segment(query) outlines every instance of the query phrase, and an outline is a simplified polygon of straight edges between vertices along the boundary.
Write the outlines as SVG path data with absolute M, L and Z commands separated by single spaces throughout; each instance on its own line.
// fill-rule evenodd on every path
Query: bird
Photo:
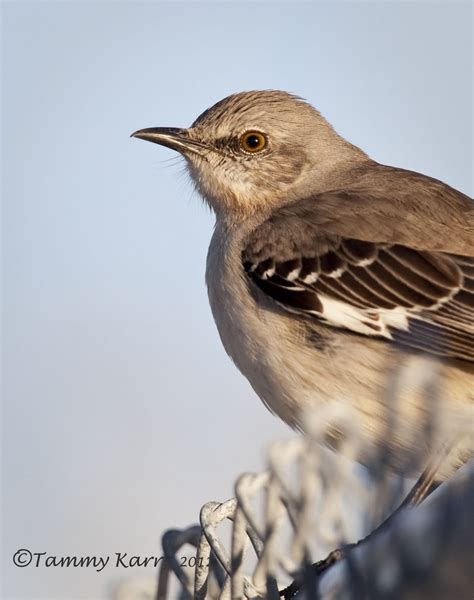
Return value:
M 362 450 L 358 461 L 369 464 L 374 452 L 384 448 L 389 469 L 412 477 L 421 464 L 431 473 L 428 483 L 436 485 L 449 477 L 473 455 L 474 357 L 474 204 L 471 198 L 438 179 L 416 172 L 378 163 L 338 133 L 316 108 L 300 97 L 277 89 L 235 93 L 207 109 L 188 128 L 153 127 L 137 130 L 131 136 L 173 149 L 182 155 L 195 188 L 214 213 L 216 221 L 207 256 L 206 281 L 211 309 L 223 347 L 266 406 L 291 427 L 304 430 L 307 410 L 317 411 L 333 401 L 344 402 L 357 418 Z M 404 367 L 432 372 L 437 401 L 436 427 L 426 427 L 433 419 L 433 406 L 408 378 L 398 385 L 396 402 L 388 389 L 389 375 Z M 334 450 L 340 450 L 345 431 L 328 425 L 325 443 Z M 390 417 L 396 408 L 396 427 Z

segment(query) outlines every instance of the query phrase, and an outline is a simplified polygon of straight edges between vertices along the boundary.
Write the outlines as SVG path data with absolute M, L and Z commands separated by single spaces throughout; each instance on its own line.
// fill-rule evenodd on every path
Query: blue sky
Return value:
M 230 498 L 234 479 L 242 471 L 260 469 L 266 442 L 291 433 L 267 411 L 224 353 L 207 305 L 203 266 L 214 219 L 194 192 L 170 150 L 129 138 L 131 131 L 147 126 L 187 126 L 206 108 L 229 93 L 252 89 L 284 89 L 301 95 L 320 109 L 338 131 L 380 162 L 422 171 L 472 195 L 472 9 L 469 2 L 312 2 L 215 2 L 3 2 L 3 149 L 3 549 L 5 598 L 106 598 L 112 584 L 130 573 L 13 568 L 10 558 L 19 546 L 55 554 L 160 553 L 157 541 L 164 528 L 196 523 L 201 503 Z

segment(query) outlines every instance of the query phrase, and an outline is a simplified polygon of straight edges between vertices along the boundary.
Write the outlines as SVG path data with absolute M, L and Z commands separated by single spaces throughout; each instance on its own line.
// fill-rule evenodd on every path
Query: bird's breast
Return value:
M 337 363 L 331 359 L 331 350 L 324 326 L 319 333 L 317 327 L 308 328 L 304 321 L 280 308 L 271 298 L 267 298 L 248 278 L 243 267 L 239 234 L 226 231 L 217 227 L 209 248 L 206 272 L 206 280 L 211 309 L 225 350 L 268 408 L 291 426 L 300 426 L 300 416 L 303 410 L 339 393 L 338 388 L 339 377 L 327 377 L 327 370 L 337 368 Z

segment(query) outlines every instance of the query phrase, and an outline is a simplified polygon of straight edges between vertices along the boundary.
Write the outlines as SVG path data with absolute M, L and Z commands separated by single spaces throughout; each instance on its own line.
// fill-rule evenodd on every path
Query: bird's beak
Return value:
M 156 127 L 139 130 L 131 134 L 131 136 L 168 147 L 183 154 L 190 152 L 202 155 L 202 151 L 206 148 L 206 145 L 190 137 L 187 129 L 164 127 L 162 128 Z

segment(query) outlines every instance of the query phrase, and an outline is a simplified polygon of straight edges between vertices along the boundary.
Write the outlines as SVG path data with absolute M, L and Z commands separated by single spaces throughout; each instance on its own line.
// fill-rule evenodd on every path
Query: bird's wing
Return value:
M 349 189 L 327 193 L 291 204 L 277 211 L 248 237 L 242 256 L 243 266 L 252 283 L 286 310 L 320 320 L 330 326 L 341 328 L 363 335 L 383 338 L 416 349 L 448 357 L 474 361 L 474 269 L 472 201 L 458 192 L 459 198 L 450 200 L 447 212 L 440 203 L 438 219 L 434 200 L 428 213 L 416 221 L 412 212 L 399 213 L 394 223 L 387 222 L 393 209 L 391 197 L 377 197 L 373 187 L 368 191 Z M 443 231 L 450 236 L 444 239 L 434 237 Z M 413 211 L 407 202 L 406 211 Z

